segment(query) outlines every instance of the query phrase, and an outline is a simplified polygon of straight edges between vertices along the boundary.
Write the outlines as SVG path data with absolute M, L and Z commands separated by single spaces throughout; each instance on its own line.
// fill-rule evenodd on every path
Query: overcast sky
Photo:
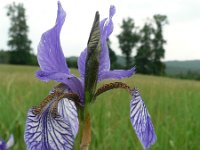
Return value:
M 166 51 L 164 60 L 181 60 L 200 59 L 200 9 L 200 0 L 128 0 L 97 0 L 99 1 L 91 0 L 60 0 L 67 14 L 66 20 L 61 33 L 61 43 L 65 56 L 79 56 L 80 52 L 85 48 L 93 21 L 94 15 L 96 10 L 99 10 L 102 19 L 108 16 L 109 6 L 112 4 L 116 6 L 116 13 L 113 19 L 114 25 L 114 31 L 110 38 L 112 43 L 112 47 L 117 54 L 122 54 L 118 47 L 118 41 L 116 37 L 120 32 L 120 25 L 123 18 L 132 17 L 135 21 L 136 25 L 142 26 L 147 18 L 151 18 L 155 14 L 163 14 L 168 16 L 169 24 L 164 27 L 164 37 L 167 41 L 165 47 Z M 29 26 L 29 37 L 32 41 L 32 46 L 36 55 L 37 51 L 37 47 L 42 33 L 51 28 L 55 22 L 57 10 L 57 0 L 0 0 L 0 49 L 8 49 L 6 44 L 8 39 L 9 20 L 6 16 L 6 5 L 12 3 L 13 1 L 18 2 L 23 2 L 26 9 L 27 22 Z

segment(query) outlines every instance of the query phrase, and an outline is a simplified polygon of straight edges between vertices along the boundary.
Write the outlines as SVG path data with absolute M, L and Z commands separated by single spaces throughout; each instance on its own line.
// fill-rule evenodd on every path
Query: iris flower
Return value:
M 7 143 L 2 139 L 0 137 L 0 150 L 7 150 L 11 147 L 13 146 L 14 142 L 14 137 L 15 136 L 11 135 Z
M 111 89 L 118 88 L 122 88 L 127 90 L 132 95 L 132 99 L 130 105 L 130 119 L 133 127 L 141 143 L 145 149 L 149 148 L 156 141 L 156 137 L 153 125 L 151 121 L 150 116 L 139 92 L 136 88 L 132 89 L 126 84 L 121 82 L 115 82 L 106 84 L 96 90 L 96 85 L 101 81 L 107 79 L 123 79 L 132 76 L 135 72 L 135 67 L 128 70 L 110 70 L 110 61 L 108 49 L 106 41 L 113 31 L 113 25 L 112 18 L 115 13 L 115 7 L 110 5 L 109 17 L 99 21 L 99 14 L 97 11 L 96 13 L 94 21 L 87 45 L 87 46 L 83 51 L 78 59 L 78 70 L 81 77 L 77 77 L 71 73 L 66 63 L 60 43 L 60 31 L 65 20 L 66 14 L 59 1 L 58 4 L 57 19 L 54 27 L 44 33 L 41 38 L 38 48 L 38 62 L 40 66 L 40 70 L 36 72 L 36 76 L 43 81 L 48 81 L 53 80 L 60 83 L 52 89 L 47 97 L 43 100 L 39 106 L 32 108 L 28 111 L 24 138 L 27 145 L 27 149 L 40 150 L 38 149 L 47 150 L 69 150 L 73 149 L 74 141 L 77 135 L 77 133 L 80 127 L 80 116 L 84 116 L 83 112 L 87 112 L 88 106 L 93 104 L 97 96 Z

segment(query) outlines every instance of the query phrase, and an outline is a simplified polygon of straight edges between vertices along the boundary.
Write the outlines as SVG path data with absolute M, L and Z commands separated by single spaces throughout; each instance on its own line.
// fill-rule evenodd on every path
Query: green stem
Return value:
M 91 134 L 90 119 L 90 115 L 88 106 L 80 109 L 79 110 L 79 128 L 78 133 L 75 140 L 74 149 L 77 150 L 88 150 L 89 148 L 90 143 L 91 139 Z

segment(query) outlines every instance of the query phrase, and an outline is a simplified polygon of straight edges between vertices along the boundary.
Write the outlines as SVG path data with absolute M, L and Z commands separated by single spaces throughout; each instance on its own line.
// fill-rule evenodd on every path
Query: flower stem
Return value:
M 77 134 L 75 142 L 74 147 L 75 150 L 89 150 L 89 146 L 91 141 L 91 130 L 90 119 L 90 115 L 88 109 L 84 108 L 83 108 L 79 110 L 79 127 L 78 134 Z
M 90 116 L 88 112 L 85 119 L 84 127 L 82 133 L 82 138 L 80 148 L 80 150 L 89 150 L 89 146 L 91 141 L 91 131 L 90 120 Z

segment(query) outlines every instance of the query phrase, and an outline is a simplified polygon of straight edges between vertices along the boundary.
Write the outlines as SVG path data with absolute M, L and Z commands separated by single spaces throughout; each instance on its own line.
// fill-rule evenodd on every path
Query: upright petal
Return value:
M 87 55 L 87 49 L 87 48 L 83 50 L 85 51 L 82 51 L 78 59 L 78 68 L 80 75 L 80 76 L 84 81 L 85 73 L 85 66 Z
M 115 13 L 115 8 L 114 6 L 110 6 L 109 14 L 109 18 L 106 18 L 102 20 L 100 24 L 101 38 L 101 46 L 102 48 L 100 56 L 100 60 L 99 73 L 99 77 L 103 72 L 111 70 L 110 69 L 110 63 L 109 52 L 107 44 L 107 40 L 111 33 L 112 33 L 113 29 L 113 25 L 112 18 Z
M 27 145 L 27 149 L 30 150 L 72 150 L 74 142 L 75 136 L 72 131 L 71 124 L 68 119 L 69 118 L 65 118 L 62 114 L 58 112 L 59 114 L 55 116 L 53 116 L 51 110 L 53 106 L 55 101 L 53 101 L 43 109 L 41 113 L 37 114 L 35 114 L 33 109 L 30 109 L 27 116 L 25 134 L 24 138 Z
M 43 34 L 41 38 L 40 42 L 38 46 L 38 57 L 37 55 L 39 66 L 40 64 L 41 71 L 48 73 L 63 73 L 70 74 L 70 71 L 66 63 L 66 62 L 60 43 L 60 32 L 63 24 L 65 20 L 66 14 L 61 5 L 59 1 L 58 3 L 58 6 L 57 17 L 55 25 L 53 28 L 44 33 Z
M 135 72 L 136 68 L 134 67 L 128 70 L 118 70 L 106 71 L 101 74 L 98 79 L 98 81 L 109 79 L 119 79 L 126 78 L 132 76 Z
M 142 98 L 140 95 L 139 91 L 136 89 L 134 89 L 133 94 L 133 98 L 131 101 L 130 107 L 131 107 L 130 113 L 130 117 L 132 125 L 139 139 L 142 144 L 144 149 L 150 148 L 149 147 L 153 144 L 154 144 L 157 138 L 156 137 L 156 136 L 152 122 L 150 116 Z

